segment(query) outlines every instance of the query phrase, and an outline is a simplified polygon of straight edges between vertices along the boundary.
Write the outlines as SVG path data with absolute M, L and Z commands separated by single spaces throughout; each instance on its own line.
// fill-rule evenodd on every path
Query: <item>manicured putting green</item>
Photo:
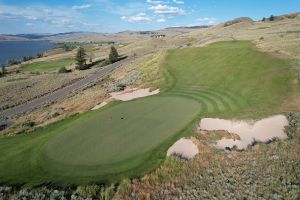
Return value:
M 116 163 L 142 154 L 150 150 L 175 133 L 179 131 L 194 118 L 200 109 L 200 105 L 195 101 L 187 99 L 175 97 L 152 97 L 120 104 L 102 112 L 96 112 L 74 121 L 63 131 L 47 143 L 45 153 L 48 158 L 63 164 L 74 165 L 102 165 Z
M 74 184 L 82 184 L 99 181 L 104 182 L 113 180 L 117 180 L 124 176 L 134 176 L 141 174 L 157 165 L 165 155 L 166 148 L 169 146 L 176 136 L 182 132 L 196 117 L 200 111 L 201 105 L 196 101 L 179 97 L 166 97 L 154 96 L 109 106 L 101 110 L 91 111 L 71 118 L 30 134 L 21 136 L 0 138 L 0 182 L 17 184 L 22 183 L 33 185 L 48 183 L 53 183 L 61 185 Z

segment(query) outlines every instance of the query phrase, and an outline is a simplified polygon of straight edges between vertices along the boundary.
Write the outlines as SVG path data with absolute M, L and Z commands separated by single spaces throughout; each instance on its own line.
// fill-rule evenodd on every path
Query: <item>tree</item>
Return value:
M 109 60 L 112 64 L 113 63 L 119 60 L 119 55 L 115 47 L 113 46 L 111 46 L 111 48 L 109 56 Z
M 6 74 L 6 70 L 5 66 L 6 68 L 5 64 L 2 64 L 1 67 L 0 76 L 1 76 Z
M 58 73 L 68 73 L 70 71 L 65 68 L 67 67 L 61 67 L 58 71 Z
M 37 58 L 39 58 L 43 57 L 43 53 L 38 53 L 37 56 Z
M 20 64 L 21 62 L 17 60 L 13 59 L 9 59 L 7 62 L 7 66 L 10 66 Z
M 265 22 L 266 20 L 265 16 L 264 18 L 263 16 L 262 21 Z
M 269 19 L 270 21 L 274 21 L 274 19 L 275 19 L 273 15 L 271 15 Z
M 95 54 L 91 53 L 89 55 L 89 62 L 92 63 L 93 61 L 94 55 Z
M 82 70 L 86 69 L 87 65 L 86 67 L 86 54 L 85 49 L 81 46 L 80 46 L 77 51 L 75 59 L 77 63 L 76 64 L 76 69 Z
M 23 56 L 22 61 L 23 59 L 23 63 L 24 62 L 34 59 L 33 58 L 32 56 Z

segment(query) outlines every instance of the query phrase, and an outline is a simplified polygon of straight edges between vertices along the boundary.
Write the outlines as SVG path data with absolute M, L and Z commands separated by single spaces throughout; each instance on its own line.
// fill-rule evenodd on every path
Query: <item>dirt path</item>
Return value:
M 3 117 L 11 117 L 27 112 L 44 105 L 52 102 L 58 99 L 59 98 L 63 97 L 72 92 L 83 88 L 93 81 L 104 76 L 113 71 L 119 67 L 124 63 L 129 62 L 133 60 L 133 58 L 129 58 L 125 59 L 110 65 L 94 73 L 93 73 L 86 77 L 74 83 L 56 91 L 48 95 L 43 96 L 39 98 L 32 100 L 28 102 L 9 109 L 0 112 L 0 116 Z

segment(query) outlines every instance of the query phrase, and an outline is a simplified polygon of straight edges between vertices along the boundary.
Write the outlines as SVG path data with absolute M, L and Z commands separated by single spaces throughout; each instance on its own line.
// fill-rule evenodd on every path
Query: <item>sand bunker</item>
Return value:
M 96 110 L 101 108 L 108 104 L 107 102 L 102 102 L 101 104 L 97 105 L 93 108 L 90 110 Z
M 288 121 L 286 117 L 282 115 L 276 115 L 261 120 L 256 122 L 234 121 L 228 120 L 209 118 L 202 119 L 199 125 L 199 129 L 204 130 L 211 131 L 222 130 L 239 135 L 241 140 L 226 139 L 222 139 L 217 142 L 216 147 L 225 149 L 227 147 L 232 148 L 235 144 L 238 149 L 246 149 L 248 145 L 252 144 L 254 140 L 256 141 L 267 142 L 275 138 L 285 139 L 287 136 L 284 131 L 284 127 L 288 125 Z
M 113 99 L 125 101 L 133 100 L 134 99 L 149 96 L 154 95 L 159 93 L 159 89 L 155 90 L 151 92 L 149 88 L 145 89 L 137 89 L 135 88 L 131 90 L 127 90 L 119 92 L 110 93 Z
M 196 155 L 199 153 L 198 147 L 191 141 L 191 140 L 182 138 L 179 140 L 170 147 L 167 152 L 167 156 L 173 155 L 177 155 L 186 159 L 191 159 Z

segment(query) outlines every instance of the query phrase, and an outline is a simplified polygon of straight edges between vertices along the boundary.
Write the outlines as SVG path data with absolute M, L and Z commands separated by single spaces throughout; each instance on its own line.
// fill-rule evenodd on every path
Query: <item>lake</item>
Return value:
M 52 43 L 48 41 L 0 41 L 0 64 L 5 64 L 7 60 L 12 59 L 18 60 L 22 59 L 23 56 L 35 56 L 39 53 L 41 53 L 46 51 L 56 46 Z

